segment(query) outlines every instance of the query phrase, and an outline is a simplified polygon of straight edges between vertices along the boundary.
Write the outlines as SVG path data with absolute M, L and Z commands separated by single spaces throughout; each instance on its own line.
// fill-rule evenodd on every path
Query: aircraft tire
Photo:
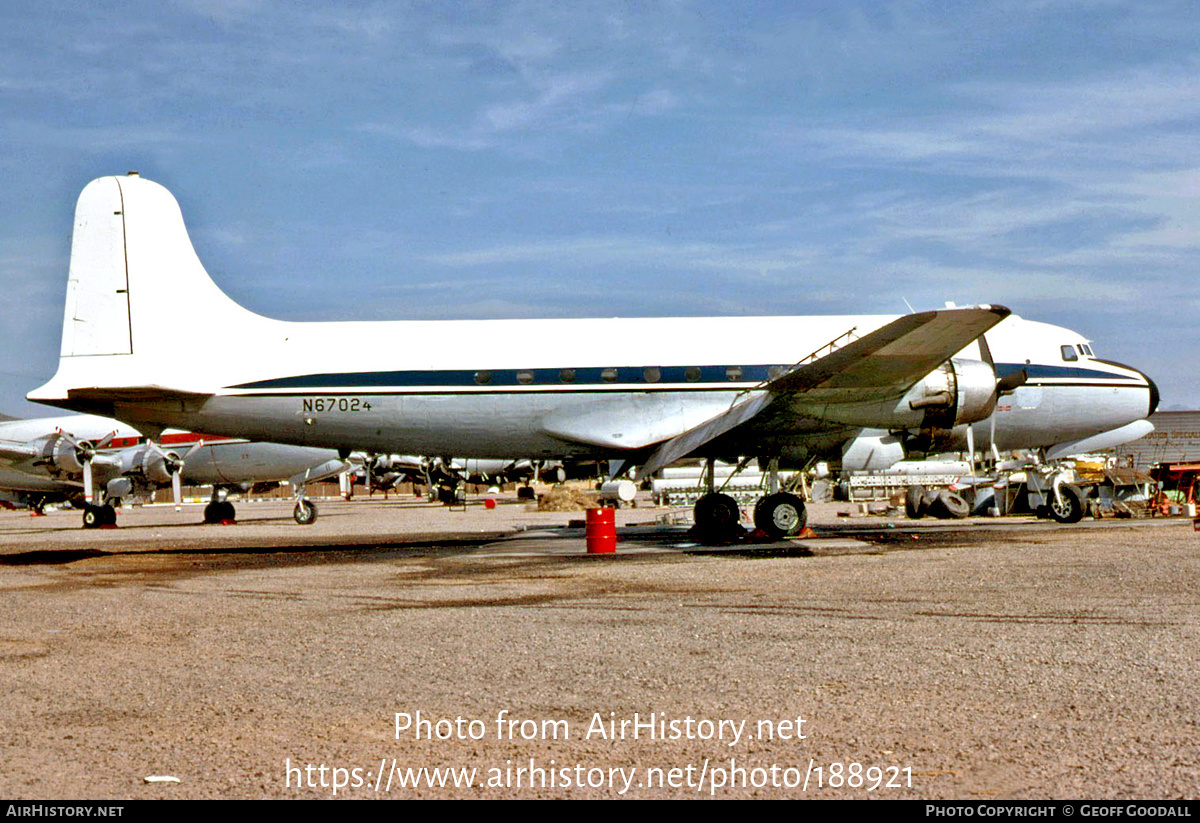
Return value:
M 204 524 L 216 524 L 221 523 L 227 520 L 235 520 L 236 516 L 236 510 L 232 503 L 225 501 L 213 501 L 206 505 L 204 511 Z
M 696 503 L 693 511 L 695 528 L 702 534 L 721 538 L 736 531 L 739 527 L 740 509 L 736 501 L 731 496 L 720 493 L 705 494 Z
M 296 504 L 293 515 L 296 522 L 300 525 L 311 525 L 317 518 L 317 508 L 310 500 L 299 500 Z
M 761 498 L 755 506 L 754 515 L 755 526 L 773 538 L 778 539 L 795 536 L 803 530 L 806 524 L 807 514 L 804 501 L 796 495 L 781 492 Z
M 936 501 L 929 507 L 932 514 L 941 519 L 962 519 L 970 515 L 970 506 L 962 496 L 948 490 L 942 490 L 937 495 Z
M 100 528 L 104 521 L 102 507 L 92 504 L 88 504 L 84 506 L 83 517 L 83 528 L 88 529 Z
M 925 497 L 926 490 L 922 485 L 911 485 L 907 487 L 905 498 L 905 510 L 906 516 L 910 519 L 921 519 L 926 512 Z
M 1060 487 L 1061 497 L 1061 503 L 1052 492 L 1049 496 L 1048 512 L 1055 521 L 1065 524 L 1073 524 L 1082 520 L 1085 510 L 1082 490 L 1075 486 L 1070 484 L 1065 484 Z

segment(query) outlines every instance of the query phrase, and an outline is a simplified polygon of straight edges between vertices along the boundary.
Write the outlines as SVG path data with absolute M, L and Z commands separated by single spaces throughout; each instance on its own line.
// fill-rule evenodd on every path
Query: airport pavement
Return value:
M 1 796 L 13 798 L 328 797 L 664 797 L 1135 798 L 1195 797 L 1200 783 L 1199 536 L 1186 521 L 1099 521 L 1068 527 L 1033 520 L 942 523 L 837 516 L 841 506 L 813 507 L 816 539 L 755 546 L 697 547 L 671 511 L 642 508 L 619 511 L 619 552 L 613 557 L 587 557 L 581 530 L 562 527 L 582 513 L 537 513 L 518 503 L 452 512 L 423 503 L 329 500 L 313 527 L 296 526 L 287 503 L 241 504 L 238 526 L 197 526 L 201 509 L 141 508 L 122 513 L 116 530 L 83 531 L 76 511 L 32 518 L 23 512 L 0 512 L 0 580 L 5 606 L 0 635 Z

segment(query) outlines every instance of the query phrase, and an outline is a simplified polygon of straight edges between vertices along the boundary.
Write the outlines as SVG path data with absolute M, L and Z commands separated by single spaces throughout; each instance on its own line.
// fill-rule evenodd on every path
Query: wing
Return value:
M 950 309 L 906 315 L 819 358 L 798 365 L 760 387 L 725 412 L 657 446 L 638 472 L 644 477 L 692 453 L 705 444 L 744 425 L 768 409 L 800 396 L 810 405 L 876 402 L 901 398 L 913 385 L 1010 314 L 1009 309 L 995 305 L 963 309 Z

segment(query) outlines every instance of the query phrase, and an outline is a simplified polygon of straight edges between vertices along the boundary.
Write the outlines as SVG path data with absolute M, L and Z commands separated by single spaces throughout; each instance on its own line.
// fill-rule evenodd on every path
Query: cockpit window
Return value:
M 1065 361 L 1078 361 L 1078 356 L 1073 345 L 1062 345 L 1061 348 L 1062 359 Z
M 1094 354 L 1089 344 L 1082 344 L 1081 348 L 1084 355 L 1088 357 L 1094 357 Z

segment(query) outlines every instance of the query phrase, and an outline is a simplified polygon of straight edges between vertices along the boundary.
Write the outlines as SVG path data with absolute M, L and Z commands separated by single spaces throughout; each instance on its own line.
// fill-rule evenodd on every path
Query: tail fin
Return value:
M 28 395 L 31 400 L 66 406 L 67 391 L 89 387 L 161 386 L 191 377 L 172 364 L 172 352 L 180 345 L 182 328 L 188 317 L 202 318 L 206 328 L 194 330 L 199 334 L 236 328 L 247 329 L 271 322 L 241 307 L 222 292 L 205 271 L 188 236 L 177 201 L 166 188 L 132 173 L 126 176 L 100 178 L 88 184 L 79 197 L 76 208 L 58 374 L 50 382 Z M 176 387 L 202 393 L 205 386 Z
M 77 202 L 62 335 L 61 357 L 132 354 L 123 199 L 117 178 L 102 178 L 92 182 L 82 192 Z

